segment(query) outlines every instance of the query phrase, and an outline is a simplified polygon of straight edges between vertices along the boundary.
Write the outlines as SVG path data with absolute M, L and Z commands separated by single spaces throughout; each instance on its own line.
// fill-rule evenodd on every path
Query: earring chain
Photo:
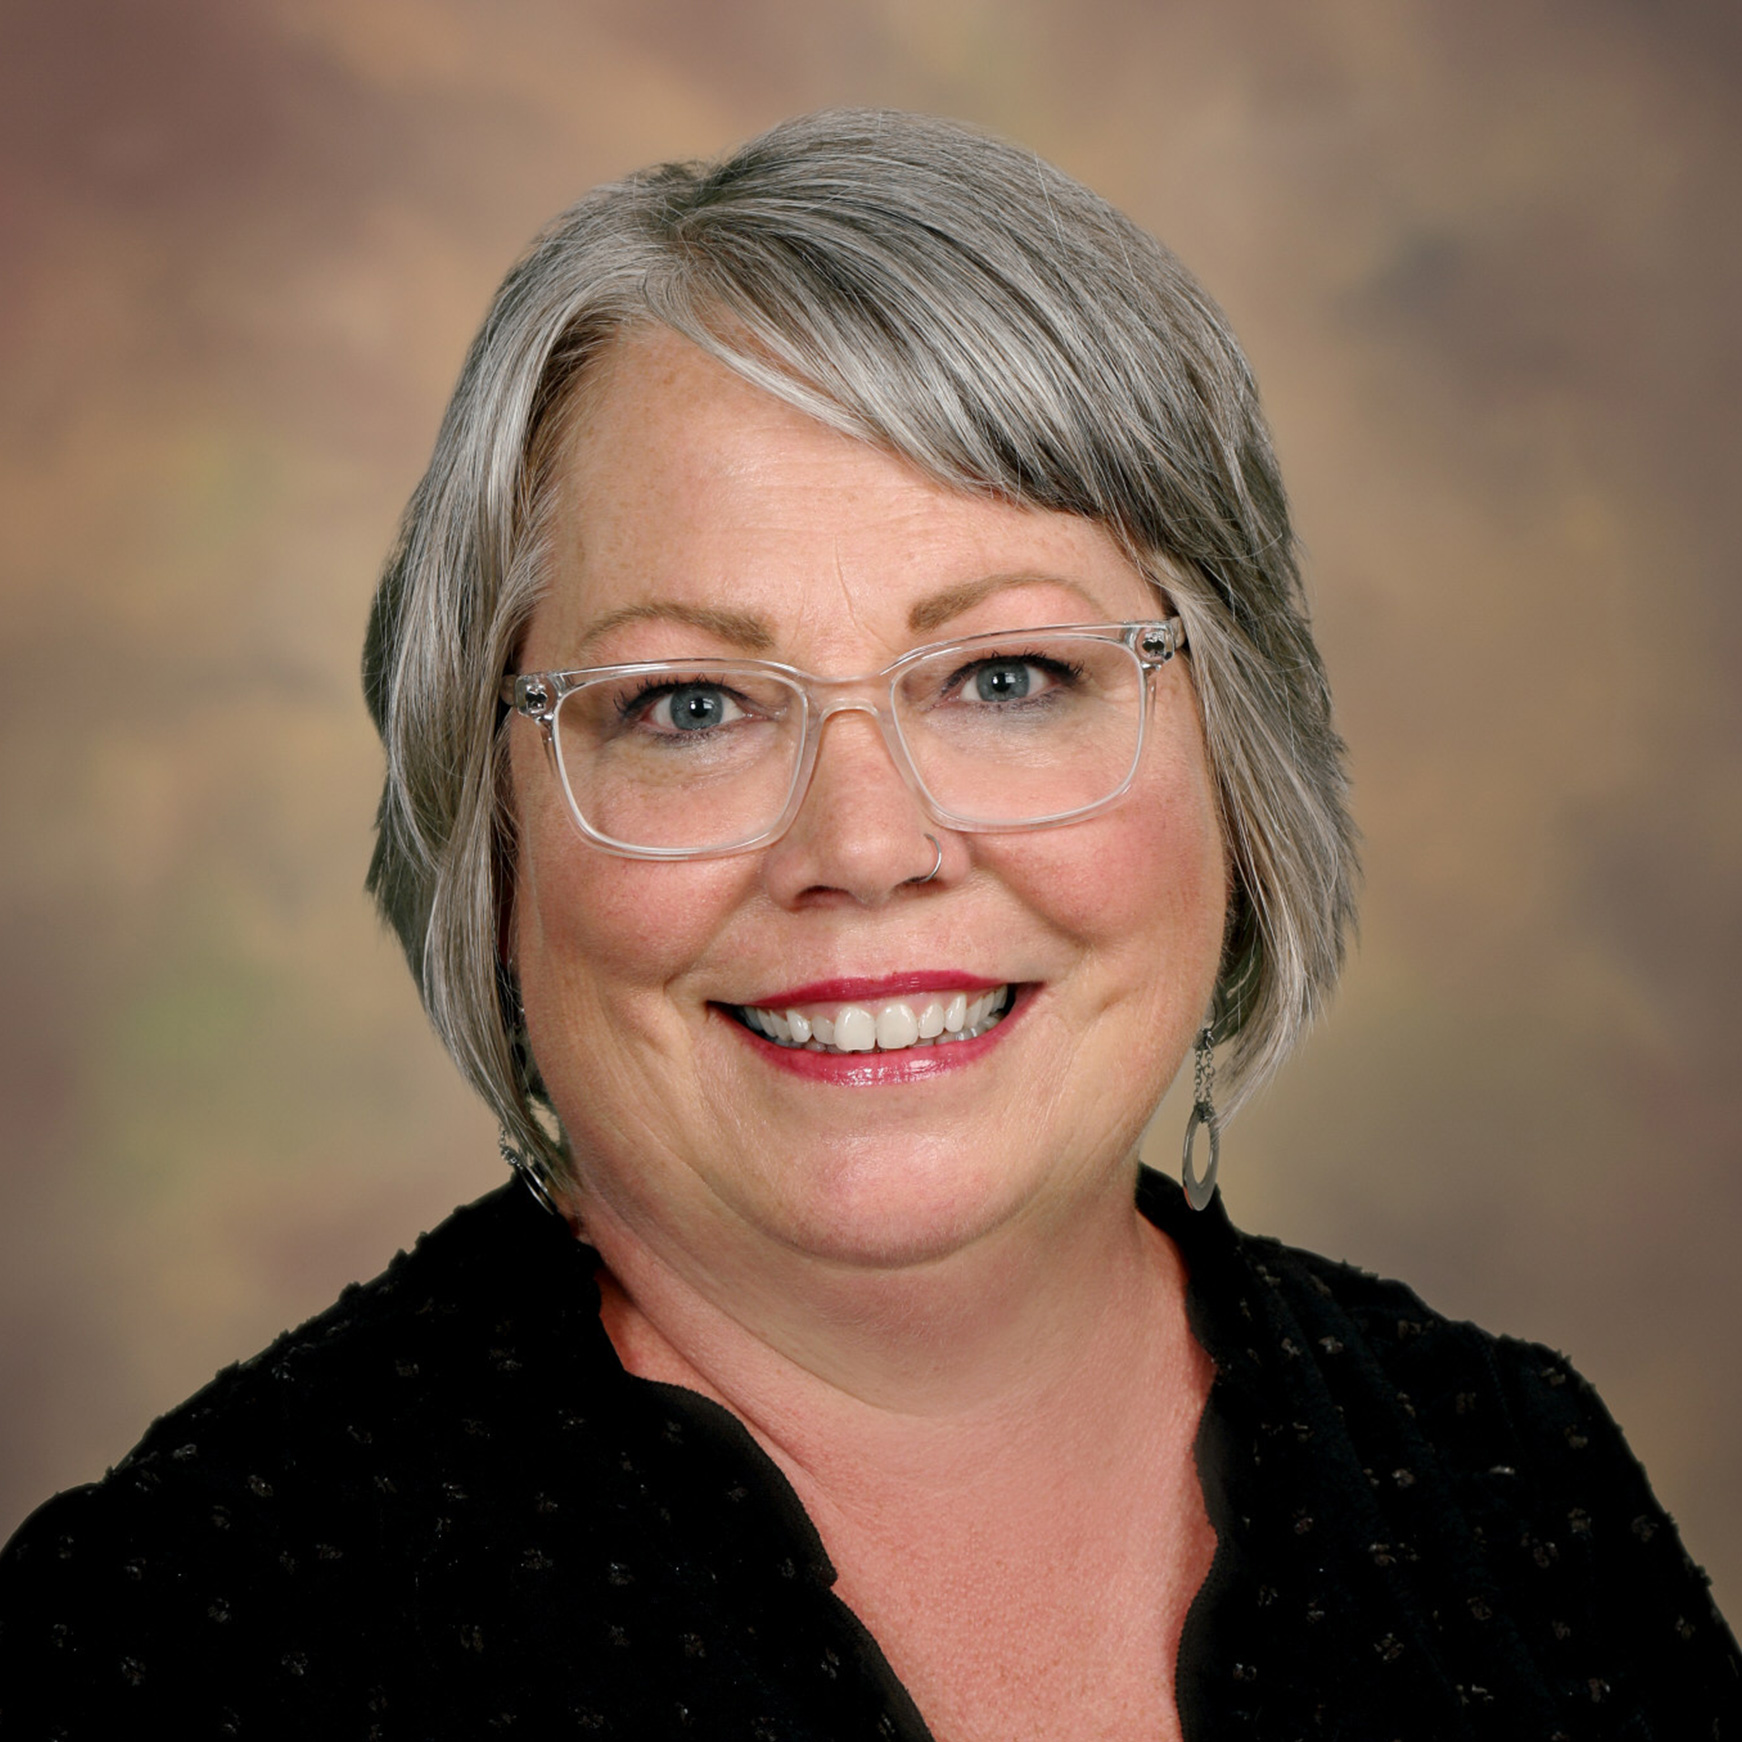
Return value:
M 1207 1024 L 1200 1033 L 1196 1045 L 1194 1065 L 1194 1085 L 1193 1096 L 1194 1104 L 1208 1106 L 1213 1104 L 1213 1091 L 1215 1072 L 1212 1028 Z

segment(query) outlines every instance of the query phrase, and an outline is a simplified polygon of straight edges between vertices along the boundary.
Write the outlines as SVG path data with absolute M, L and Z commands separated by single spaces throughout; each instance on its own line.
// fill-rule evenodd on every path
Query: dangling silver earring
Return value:
M 540 1167 L 513 1143 L 505 1127 L 499 1134 L 499 1149 L 504 1160 L 536 1199 L 548 1211 L 562 1220 L 562 1214 L 548 1189 Z
M 499 992 L 507 1006 L 509 1047 L 523 1093 L 538 1093 L 535 1061 L 532 1057 L 523 1004 L 517 977 L 508 966 L 499 965 Z M 515 1143 L 504 1125 L 499 1132 L 499 1150 L 503 1159 L 545 1209 L 562 1219 L 562 1215 L 548 1187 L 544 1168 Z
M 1194 1065 L 1193 1106 L 1185 1131 L 1182 1160 L 1182 1182 L 1187 1202 L 1194 1211 L 1201 1211 L 1210 1203 L 1215 1191 L 1219 1159 L 1219 1119 L 1213 1104 L 1214 1061 L 1212 1027 L 1207 1025 L 1201 1030 L 1196 1043 Z M 1207 1170 L 1201 1179 L 1195 1175 L 1193 1149 L 1196 1136 L 1201 1126 L 1209 1133 L 1209 1160 Z

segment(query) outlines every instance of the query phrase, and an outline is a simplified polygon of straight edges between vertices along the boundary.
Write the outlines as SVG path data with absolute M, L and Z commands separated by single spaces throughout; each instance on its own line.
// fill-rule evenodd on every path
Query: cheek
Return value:
M 1133 794 L 1124 815 L 1095 834 L 1090 852 L 1044 851 L 1044 902 L 1057 921 L 1087 939 L 1109 941 L 1133 934 L 1219 932 L 1225 903 L 1225 880 L 1219 842 L 1214 829 L 1189 825 L 1144 802 L 1144 795 Z
M 742 861 L 666 864 L 617 859 L 590 849 L 567 829 L 522 849 L 516 933 L 523 982 L 533 969 L 573 992 L 587 986 L 622 996 L 664 988 L 695 962 L 739 898 Z
M 1079 827 L 1008 838 L 1006 876 L 1020 887 L 1027 904 L 1103 966 L 1105 1000 L 1152 1003 L 1170 1030 L 1180 1020 L 1195 1026 L 1208 1002 L 1220 958 L 1228 892 L 1228 866 L 1207 772 L 1189 762 L 1169 765 L 1156 758 L 1116 809 Z
M 651 1018 L 645 995 L 663 990 L 698 959 L 726 916 L 741 902 L 752 865 L 748 858 L 664 863 L 617 858 L 594 849 L 580 837 L 544 769 L 517 761 L 515 773 L 520 834 L 513 922 L 515 961 L 529 1018 L 536 1028 L 574 1030 L 605 1019 L 614 1025 L 646 1028 Z

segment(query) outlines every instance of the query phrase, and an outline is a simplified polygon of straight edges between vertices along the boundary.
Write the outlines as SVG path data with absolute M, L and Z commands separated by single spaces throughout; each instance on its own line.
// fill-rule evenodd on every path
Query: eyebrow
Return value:
M 1096 610 L 1101 611 L 1102 607 L 1087 590 L 1064 576 L 1034 573 L 992 575 L 949 587 L 915 604 L 907 615 L 910 632 L 921 634 L 937 629 L 999 591 L 1029 586 L 1048 585 L 1062 587 L 1077 594 Z
M 607 633 L 627 623 L 639 621 L 668 621 L 699 629 L 753 653 L 767 653 L 775 648 L 775 636 L 767 622 L 753 613 L 719 607 L 697 606 L 677 601 L 650 601 L 622 607 L 608 613 L 588 629 L 581 642 L 581 649 L 589 648 Z
M 611 631 L 634 621 L 670 621 L 708 633 L 754 654 L 768 654 L 776 648 L 776 634 L 765 619 L 753 613 L 728 608 L 693 605 L 679 601 L 647 601 L 614 609 L 591 626 L 582 638 L 577 654 L 585 652 Z M 1059 586 L 1077 594 L 1098 611 L 1103 609 L 1088 591 L 1063 576 L 1043 574 L 997 574 L 950 586 L 913 605 L 908 614 L 909 632 L 922 635 L 938 628 L 1002 590 L 1039 585 Z

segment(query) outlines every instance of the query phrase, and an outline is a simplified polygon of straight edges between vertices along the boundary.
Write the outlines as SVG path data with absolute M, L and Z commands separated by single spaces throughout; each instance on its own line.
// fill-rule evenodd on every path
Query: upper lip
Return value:
M 872 978 L 854 977 L 815 981 L 742 1001 L 745 1007 L 779 1009 L 805 1004 L 866 1002 L 899 998 L 905 995 L 942 991 L 982 992 L 1011 983 L 1007 980 L 951 970 L 921 970 Z

